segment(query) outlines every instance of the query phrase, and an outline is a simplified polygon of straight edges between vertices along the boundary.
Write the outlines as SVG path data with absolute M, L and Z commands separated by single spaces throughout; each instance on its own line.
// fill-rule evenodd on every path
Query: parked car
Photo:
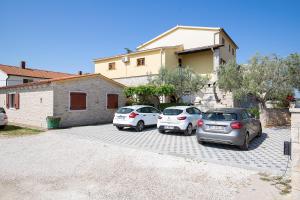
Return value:
M 157 119 L 160 112 L 159 110 L 151 106 L 141 105 L 133 105 L 135 106 L 130 106 L 122 107 L 118 109 L 114 116 L 113 123 L 113 125 L 117 127 L 121 131 L 124 127 L 128 127 L 135 128 L 135 130 L 139 132 L 143 130 L 146 126 L 156 125 L 157 123 Z
M 262 129 L 260 120 L 249 114 L 246 109 L 236 108 L 226 108 L 222 109 L 217 109 L 211 110 L 203 114 L 202 119 L 198 121 L 198 127 L 196 132 L 198 143 L 209 142 L 220 143 L 239 146 L 243 150 L 248 150 L 250 141 L 257 136 L 262 136 Z
M 202 113 L 198 108 L 191 106 L 175 106 L 173 107 L 169 107 L 163 110 L 163 112 L 158 118 L 157 127 L 160 133 L 165 133 L 165 131 L 178 131 L 182 132 L 186 135 L 192 135 L 192 131 L 196 129 L 197 127 L 197 121 L 202 118 Z
M 0 129 L 4 129 L 8 122 L 8 119 L 5 111 L 4 108 L 0 107 Z

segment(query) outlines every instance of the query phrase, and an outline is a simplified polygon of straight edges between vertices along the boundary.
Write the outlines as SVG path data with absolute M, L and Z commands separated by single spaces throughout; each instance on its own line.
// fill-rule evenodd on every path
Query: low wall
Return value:
M 292 199 L 295 200 L 299 200 L 300 198 L 300 108 L 292 108 L 290 109 L 291 115 L 291 132 L 292 152 L 292 165 L 291 169 L 292 181 Z
M 263 127 L 267 127 L 282 126 L 289 126 L 291 123 L 291 115 L 288 109 L 267 108 L 267 109 L 260 113 L 260 119 Z

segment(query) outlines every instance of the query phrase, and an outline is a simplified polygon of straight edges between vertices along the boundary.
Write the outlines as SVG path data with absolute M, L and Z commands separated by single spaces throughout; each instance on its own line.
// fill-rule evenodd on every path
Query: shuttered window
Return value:
M 70 92 L 70 110 L 86 110 L 86 95 L 87 97 L 86 93 L 78 92 Z
M 9 108 L 19 109 L 20 105 L 19 107 L 20 103 L 20 97 L 19 93 L 13 93 L 11 94 L 7 94 L 6 97 L 6 107 Z
M 107 94 L 107 109 L 117 109 L 118 107 L 118 94 Z

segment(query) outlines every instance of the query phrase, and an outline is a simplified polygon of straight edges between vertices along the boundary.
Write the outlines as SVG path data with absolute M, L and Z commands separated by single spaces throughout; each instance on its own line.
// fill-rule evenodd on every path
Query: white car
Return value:
M 172 107 L 169 107 L 163 110 L 163 112 L 158 118 L 157 127 L 160 133 L 164 133 L 166 130 L 177 131 L 183 132 L 186 135 L 192 135 L 192 131 L 196 129 L 197 127 L 197 121 L 202 118 L 202 114 L 200 110 L 198 108 L 191 106 L 176 106 Z
M 134 128 L 139 132 L 143 130 L 145 126 L 157 125 L 157 119 L 160 113 L 160 111 L 153 107 L 144 105 L 133 105 L 135 106 L 130 106 L 122 107 L 118 109 L 114 116 L 113 123 L 113 125 L 117 127 L 120 131 L 121 130 L 125 127 L 129 127 Z
M 0 109 L 0 129 L 4 129 L 8 122 L 7 116 L 5 111 L 1 106 Z

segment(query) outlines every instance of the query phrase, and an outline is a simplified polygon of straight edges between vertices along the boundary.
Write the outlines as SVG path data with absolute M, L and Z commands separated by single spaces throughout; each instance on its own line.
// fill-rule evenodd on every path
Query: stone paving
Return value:
M 102 142 L 120 145 L 140 149 L 148 150 L 160 153 L 178 156 L 205 161 L 234 166 L 266 172 L 277 173 L 279 174 L 285 172 L 287 165 L 288 157 L 283 155 L 283 141 L 288 141 L 290 138 L 290 129 L 286 128 L 280 128 L 264 129 L 262 136 L 251 141 L 249 151 L 242 151 L 235 147 L 227 145 L 213 144 L 209 144 L 201 145 L 197 143 L 196 136 L 185 136 L 179 133 L 171 133 L 161 134 L 154 128 L 149 128 L 142 132 L 135 132 L 134 130 L 126 129 L 119 131 L 110 124 L 103 125 L 79 127 L 53 131 L 59 134 L 68 134 L 85 139 L 94 140 L 98 140 Z

